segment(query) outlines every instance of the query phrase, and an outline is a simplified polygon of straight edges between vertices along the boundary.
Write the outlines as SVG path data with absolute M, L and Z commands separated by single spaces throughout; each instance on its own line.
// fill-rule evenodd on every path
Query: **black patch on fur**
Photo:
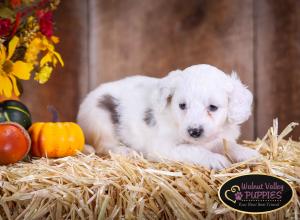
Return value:
M 119 100 L 109 94 L 108 94 L 101 96 L 98 103 L 98 107 L 106 110 L 110 113 L 111 119 L 113 124 L 119 124 L 120 122 L 120 116 L 117 109 L 119 105 Z
M 143 117 L 144 122 L 149 126 L 152 127 L 156 125 L 156 121 L 154 117 L 153 110 L 154 109 L 149 108 L 147 109 L 146 110 L 144 114 L 144 119 Z

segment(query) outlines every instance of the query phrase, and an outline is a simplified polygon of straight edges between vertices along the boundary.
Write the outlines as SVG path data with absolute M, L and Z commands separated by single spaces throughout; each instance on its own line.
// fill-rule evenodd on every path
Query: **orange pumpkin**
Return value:
M 82 130 L 78 124 L 71 122 L 49 122 L 45 123 L 41 122 L 37 122 L 32 125 L 29 129 L 29 133 L 32 139 L 32 143 L 31 152 L 32 156 L 41 157 L 45 157 L 54 158 L 75 155 L 77 150 L 82 151 L 84 146 L 84 136 Z
M 0 165 L 4 165 L 17 162 L 18 161 L 23 159 L 28 153 L 30 149 L 30 142 L 31 144 L 30 138 L 26 130 L 20 125 L 16 123 L 12 122 L 8 122 L 4 123 L 0 123 Z

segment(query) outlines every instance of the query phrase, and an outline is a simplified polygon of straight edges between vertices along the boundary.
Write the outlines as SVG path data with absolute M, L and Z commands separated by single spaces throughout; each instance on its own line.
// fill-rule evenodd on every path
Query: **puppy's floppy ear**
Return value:
M 180 76 L 182 73 L 183 72 L 179 70 L 175 70 L 175 71 L 170 72 L 167 76 L 161 79 L 158 85 L 157 95 L 157 99 L 159 107 L 160 110 L 164 109 L 167 105 L 171 103 L 174 92 L 175 92 L 176 86 L 180 78 Z
M 231 86 L 231 91 L 229 94 L 229 102 L 228 117 L 228 121 L 231 123 L 236 124 L 240 124 L 247 120 L 250 117 L 251 113 L 251 107 L 253 99 L 252 93 L 248 90 L 246 86 L 242 84 L 239 78 L 235 72 L 232 72 L 230 79 L 232 87 Z

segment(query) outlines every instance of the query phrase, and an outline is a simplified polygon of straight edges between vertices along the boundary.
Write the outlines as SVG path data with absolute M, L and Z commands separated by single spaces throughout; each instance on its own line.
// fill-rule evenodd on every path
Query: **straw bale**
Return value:
M 106 158 L 97 156 L 93 154 L 88 155 L 80 154 L 76 156 L 56 159 L 41 158 L 6 166 L 0 166 L 0 219 L 93 219 L 300 219 L 300 143 L 284 137 L 290 133 L 296 124 L 292 123 L 279 134 L 277 120 L 267 133 L 263 139 L 243 142 L 249 147 L 257 149 L 264 155 L 259 158 L 254 158 L 244 162 L 235 164 L 228 168 L 220 171 L 210 170 L 197 166 L 173 162 L 150 162 L 137 154 L 130 158 L 112 154 Z M 292 185 L 295 192 L 294 200 L 286 207 L 273 213 L 252 216 L 232 211 L 220 203 L 217 194 L 220 185 L 225 181 L 235 176 L 252 172 L 272 174 L 284 178 Z

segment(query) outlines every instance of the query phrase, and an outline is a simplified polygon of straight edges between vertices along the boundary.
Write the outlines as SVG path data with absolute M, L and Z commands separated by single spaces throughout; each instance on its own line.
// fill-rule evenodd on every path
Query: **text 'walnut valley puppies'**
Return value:
M 140 152 L 147 158 L 152 160 L 161 161 L 165 159 L 196 164 L 211 168 L 219 169 L 231 165 L 224 155 L 223 138 L 228 141 L 228 153 L 231 159 L 238 162 L 259 155 L 257 151 L 239 145 L 235 142 L 240 133 L 240 124 L 247 120 L 251 114 L 252 94 L 240 81 L 235 73 L 227 75 L 220 70 L 210 65 L 196 65 L 182 70 L 175 70 L 162 79 L 140 76 L 129 77 L 119 81 L 103 84 L 90 93 L 81 104 L 78 116 L 78 122 L 83 129 L 88 143 L 95 147 L 96 153 L 106 153 L 110 151 L 116 153 L 127 154 L 133 150 Z

